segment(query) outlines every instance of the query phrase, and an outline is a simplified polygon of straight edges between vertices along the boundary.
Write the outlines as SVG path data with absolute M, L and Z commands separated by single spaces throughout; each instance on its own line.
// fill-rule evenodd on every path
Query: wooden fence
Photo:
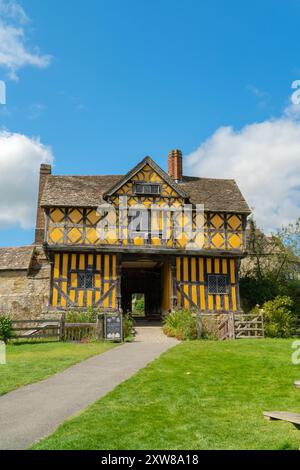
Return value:
M 47 319 L 39 320 L 41 319 L 27 320 L 13 320 L 13 330 L 14 338 L 19 339 L 42 339 L 40 338 L 49 339 L 51 338 L 58 341 L 61 337 L 61 333 L 62 323 L 60 319 L 57 320 L 52 318 L 53 319 Z
M 58 319 L 53 319 L 15 320 L 13 322 L 13 333 L 15 339 L 50 339 L 64 341 L 82 341 L 85 339 L 94 339 L 99 340 L 103 338 L 103 319 L 98 319 L 96 323 L 69 323 L 65 322 L 65 316 L 63 315 Z
M 264 326 L 263 315 L 237 314 L 231 312 L 227 314 L 199 314 L 199 337 L 204 333 L 207 336 L 215 337 L 220 340 L 237 339 L 253 339 L 264 338 Z

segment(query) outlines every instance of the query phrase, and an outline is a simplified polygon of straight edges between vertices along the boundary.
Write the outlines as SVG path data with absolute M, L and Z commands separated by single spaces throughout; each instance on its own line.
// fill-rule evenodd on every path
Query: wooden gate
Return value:
M 231 312 L 227 314 L 207 314 L 199 313 L 199 320 L 201 333 L 204 330 L 208 331 L 208 334 L 221 340 L 238 339 L 256 339 L 264 337 L 264 328 L 263 315 L 237 314 Z

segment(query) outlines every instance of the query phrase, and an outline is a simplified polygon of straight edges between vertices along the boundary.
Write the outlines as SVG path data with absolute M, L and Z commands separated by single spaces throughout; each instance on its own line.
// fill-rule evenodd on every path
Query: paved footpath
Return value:
M 93 357 L 52 376 L 45 380 L 18 389 L 0 397 L 0 449 L 12 449 L 19 450 L 28 448 L 37 440 L 50 434 L 65 420 L 102 397 L 166 350 L 179 343 L 174 339 L 168 338 L 161 332 L 160 327 L 139 327 L 136 339 L 133 343 L 126 343 L 104 353 Z

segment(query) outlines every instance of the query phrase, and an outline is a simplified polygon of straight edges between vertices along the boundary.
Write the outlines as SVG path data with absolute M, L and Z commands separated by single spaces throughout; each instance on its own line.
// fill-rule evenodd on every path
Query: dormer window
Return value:
M 147 183 L 134 183 L 133 188 L 135 194 L 146 195 L 159 195 L 161 191 L 161 187 L 159 184 Z

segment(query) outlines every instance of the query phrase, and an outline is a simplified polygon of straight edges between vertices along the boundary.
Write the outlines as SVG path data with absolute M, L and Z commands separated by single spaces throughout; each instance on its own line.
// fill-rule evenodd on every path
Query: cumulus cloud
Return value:
M 260 226 L 269 232 L 296 219 L 300 212 L 300 122 L 286 116 L 281 118 L 248 125 L 240 130 L 235 130 L 231 127 L 221 127 L 196 150 L 186 157 L 186 166 L 189 174 L 207 177 L 234 178 L 237 182 L 248 203 L 253 209 L 255 218 Z
M 0 0 L 0 66 L 8 70 L 8 75 L 11 79 L 16 80 L 18 79 L 17 71 L 24 66 L 34 66 L 40 68 L 45 68 L 50 64 L 51 58 L 49 55 L 42 55 L 39 51 L 37 47 L 30 49 L 27 44 L 27 31 L 26 26 L 30 21 L 21 5 L 15 0 L 10 1 Z
M 39 167 L 41 163 L 52 163 L 53 159 L 52 152 L 50 148 L 42 144 L 38 138 L 30 138 L 21 134 L 0 131 L 0 228 L 18 225 L 22 228 L 29 228 L 33 226 L 35 222 L 36 208 L 39 174 Z

